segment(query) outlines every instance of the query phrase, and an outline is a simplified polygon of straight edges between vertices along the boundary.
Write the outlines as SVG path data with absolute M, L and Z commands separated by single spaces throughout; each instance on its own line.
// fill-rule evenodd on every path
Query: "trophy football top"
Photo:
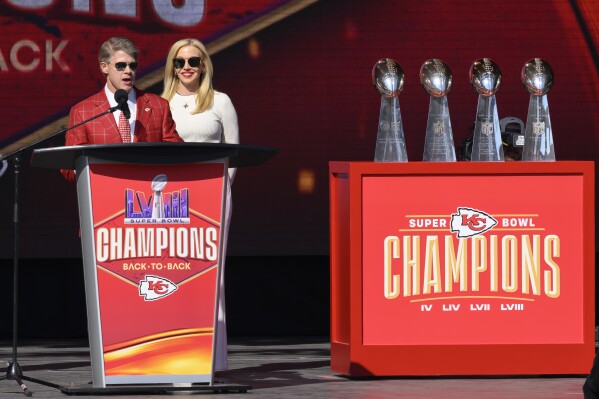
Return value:
M 470 78 L 470 82 L 477 93 L 484 96 L 489 97 L 495 94 L 498 90 L 501 84 L 501 72 L 497 64 L 489 58 L 482 58 L 475 61 L 472 65 L 469 72 Z
M 151 186 L 153 191 L 162 191 L 166 185 L 168 180 L 166 175 L 164 174 L 160 174 L 156 176 L 155 176 L 152 182 Z
M 420 80 L 423 87 L 428 94 L 434 97 L 442 97 L 448 94 L 452 85 L 452 73 L 448 66 L 440 59 L 430 59 L 425 61 L 420 70 Z
M 400 65 L 395 60 L 388 58 L 377 60 L 377 62 L 372 69 L 372 81 L 374 86 L 381 95 L 388 97 L 395 97 L 403 90 L 404 84 L 404 73 Z
M 530 94 L 536 96 L 541 96 L 547 94 L 551 89 L 553 82 L 553 72 L 549 64 L 545 60 L 538 58 L 533 58 L 524 64 L 521 73 L 522 82 Z

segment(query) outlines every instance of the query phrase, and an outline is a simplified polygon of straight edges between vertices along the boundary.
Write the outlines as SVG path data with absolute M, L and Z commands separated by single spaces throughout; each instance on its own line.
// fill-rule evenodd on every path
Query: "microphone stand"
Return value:
M 0 375 L 0 380 L 13 380 L 17 382 L 25 395 L 29 397 L 33 394 L 23 382 L 23 380 L 32 382 L 58 389 L 60 389 L 59 385 L 46 381 L 30 377 L 24 375 L 17 359 L 18 315 L 18 280 L 19 258 L 19 190 L 20 154 L 24 151 L 53 137 L 80 126 L 109 113 L 116 111 L 121 106 L 117 105 L 93 117 L 69 127 L 65 127 L 61 130 L 31 144 L 26 145 L 4 156 L 0 155 L 0 161 L 11 156 L 14 167 L 14 192 L 13 225 L 14 242 L 13 251 L 13 306 L 12 359 L 8 364 L 5 376 Z

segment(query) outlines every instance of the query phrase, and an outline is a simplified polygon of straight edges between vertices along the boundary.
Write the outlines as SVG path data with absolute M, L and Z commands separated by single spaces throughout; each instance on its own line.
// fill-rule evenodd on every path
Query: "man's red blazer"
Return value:
M 137 97 L 136 104 L 136 117 L 133 142 L 183 142 L 176 131 L 175 123 L 172 118 L 168 101 L 154 94 L 148 93 L 135 88 Z M 93 144 L 114 144 L 122 142 L 114 116 L 111 114 L 107 114 L 68 131 L 66 137 L 66 146 Z M 71 108 L 69 126 L 74 125 L 106 111 L 110 108 L 104 89 L 96 94 L 80 102 Z M 64 177 L 69 180 L 74 181 L 74 170 L 60 170 Z

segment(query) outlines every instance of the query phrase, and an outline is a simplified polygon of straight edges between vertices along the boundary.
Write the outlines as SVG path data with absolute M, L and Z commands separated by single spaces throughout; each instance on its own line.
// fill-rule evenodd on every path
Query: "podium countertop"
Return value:
M 60 169 L 75 169 L 76 160 L 83 155 L 109 161 L 139 164 L 181 164 L 202 162 L 225 158 L 229 158 L 231 167 L 258 166 L 270 159 L 278 152 L 276 148 L 255 146 L 240 144 L 200 143 L 145 142 L 141 143 L 107 144 L 95 145 L 68 146 L 37 149 L 33 151 L 31 165 L 37 167 Z

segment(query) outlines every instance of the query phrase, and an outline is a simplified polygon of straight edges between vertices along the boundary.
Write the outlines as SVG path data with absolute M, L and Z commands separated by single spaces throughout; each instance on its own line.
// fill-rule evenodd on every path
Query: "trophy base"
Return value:
M 537 96 L 531 95 L 530 97 L 522 157 L 522 161 L 556 161 L 549 110 L 548 104 L 547 95 Z
M 432 162 L 452 162 L 456 161 L 456 156 L 451 124 L 447 97 L 430 97 L 429 109 L 423 157 L 423 161 Z
M 504 161 L 504 154 L 502 145 L 502 141 L 495 95 L 489 96 L 479 95 L 471 158 L 472 161 L 495 161 L 499 162 Z
M 389 98 L 383 96 L 381 99 L 381 104 L 374 161 L 377 162 L 407 162 L 408 160 L 404 137 L 404 134 L 398 98 L 394 97 Z

